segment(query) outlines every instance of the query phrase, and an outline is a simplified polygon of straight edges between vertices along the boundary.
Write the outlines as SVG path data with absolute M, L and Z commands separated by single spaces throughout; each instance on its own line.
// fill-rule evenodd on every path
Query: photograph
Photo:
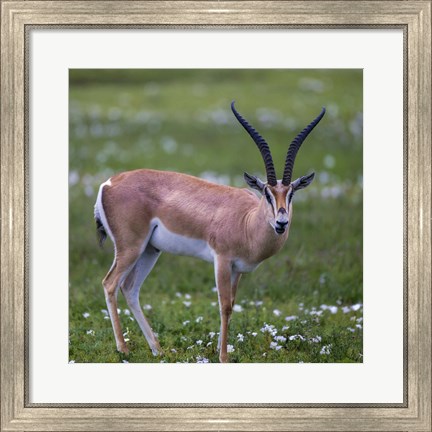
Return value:
M 431 255 L 432 209 L 431 142 L 431 25 L 432 1 L 223 1 L 149 1 L 15 0 L 0 2 L 1 62 L 1 172 L 0 431 L 259 431 L 431 431 Z
M 69 69 L 69 363 L 363 363 L 363 70 L 357 69 Z

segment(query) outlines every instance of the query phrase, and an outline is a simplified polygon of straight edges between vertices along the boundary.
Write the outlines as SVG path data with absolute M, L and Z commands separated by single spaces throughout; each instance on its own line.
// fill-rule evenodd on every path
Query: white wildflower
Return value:
M 235 350 L 233 346 L 234 345 L 227 345 L 227 352 L 230 353 L 234 352 Z
M 302 335 L 298 334 L 289 336 L 289 341 L 295 340 L 299 340 L 304 341 L 305 339 Z
M 215 332 L 209 332 L 209 336 L 211 339 L 217 334 Z
M 175 296 L 176 294 L 176 297 L 181 298 L 182 296 L 183 295 L 179 292 L 176 292 Z
M 197 340 L 196 343 L 196 345 L 200 345 L 198 346 L 202 345 L 203 341 L 201 340 Z
M 126 363 L 124 364 L 130 363 L 126 360 L 122 360 L 122 363 Z
M 347 330 L 353 333 L 355 332 L 355 329 L 350 327 L 348 327 Z
M 277 342 L 271 342 L 270 345 L 270 349 L 279 350 L 283 347 L 279 345 L 278 346 Z
M 190 298 L 191 300 L 191 295 L 187 293 L 184 295 L 185 299 L 189 300 Z
M 332 314 L 336 314 L 338 310 L 338 307 L 336 306 L 329 306 L 328 308 Z
M 143 309 L 146 311 L 150 311 L 152 308 L 153 307 L 149 304 L 145 304 L 144 306 L 143 304 Z
M 256 337 L 257 335 L 257 333 L 255 332 L 250 333 L 252 334 L 252 336 Z
M 88 318 L 90 315 L 90 313 L 86 312 L 82 314 L 84 318 Z
M 95 331 L 92 329 L 88 330 L 87 330 L 86 334 L 90 335 L 95 336 Z
M 203 317 L 202 316 L 198 316 L 195 321 L 197 323 L 199 323 L 203 321 Z
M 332 345 L 330 344 L 328 345 L 326 345 L 321 348 L 320 354 L 323 355 L 329 355 L 331 351 L 331 347 Z
M 276 309 L 275 310 L 274 308 L 273 313 L 275 316 L 280 316 L 282 313 L 280 310 Z
M 197 358 L 196 356 L 197 363 L 209 363 L 209 359 L 208 359 L 204 357 L 198 356 Z
M 348 306 L 343 306 L 342 308 L 342 312 L 345 314 L 350 312 L 351 310 L 352 309 Z
M 312 315 L 317 316 L 321 316 L 323 312 L 322 310 L 316 311 L 318 310 L 312 309 L 309 314 Z
M 212 342 L 211 341 L 207 343 L 206 346 L 208 347 L 212 345 Z
M 299 317 L 298 316 L 292 315 L 290 316 L 285 317 L 285 321 L 289 321 L 287 322 L 295 320 Z
M 190 323 L 190 320 L 187 320 L 183 321 L 183 326 L 184 326 Z
M 263 305 L 263 301 L 255 301 L 255 306 L 259 307 Z
M 266 333 L 266 332 L 271 334 L 273 337 L 277 334 L 277 330 L 274 325 L 270 325 L 266 323 L 264 323 L 264 325 L 261 329 L 260 328 L 261 332 Z
M 189 301 L 183 301 L 183 303 L 186 307 L 190 307 L 191 306 L 191 302 Z
M 108 316 L 108 311 L 106 309 L 102 309 L 101 311 L 103 315 Z
M 172 353 L 177 353 L 177 350 L 173 348 L 170 350 Z
M 309 341 L 313 343 L 316 343 L 321 342 L 322 338 L 321 336 L 316 336 L 309 339 Z
M 233 307 L 233 311 L 236 312 L 241 312 L 243 311 L 243 307 L 240 305 L 234 305 Z
M 123 312 L 126 316 L 130 316 L 130 312 L 129 309 L 124 309 Z
M 362 306 L 362 304 L 358 303 L 359 304 L 355 304 L 351 306 L 351 310 L 355 311 L 359 310 Z
M 284 342 L 282 343 L 286 342 L 287 338 L 286 340 L 286 337 L 279 335 L 281 336 L 276 336 L 274 339 L 279 342 Z
M 244 340 L 244 335 L 239 333 L 238 335 L 237 333 L 237 338 L 238 342 L 243 342 Z

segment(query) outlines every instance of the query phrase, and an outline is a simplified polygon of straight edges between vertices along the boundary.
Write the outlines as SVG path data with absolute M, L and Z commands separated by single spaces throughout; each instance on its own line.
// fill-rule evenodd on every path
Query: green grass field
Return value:
M 70 362 L 218 362 L 217 335 L 219 328 L 219 312 L 212 265 L 192 258 L 163 254 L 141 289 L 141 304 L 164 349 L 163 356 L 153 357 L 146 341 L 120 293 L 119 298 L 120 318 L 130 350 L 128 357 L 117 352 L 101 283 L 112 262 L 113 248 L 110 239 L 101 250 L 96 239 L 93 209 L 99 185 L 115 173 L 140 168 L 173 170 L 244 188 L 243 171 L 265 178 L 263 162 L 254 143 L 232 115 L 229 104 L 235 98 L 237 110 L 260 131 L 270 145 L 277 172 L 281 178 L 287 149 L 294 136 L 326 106 L 327 114 L 303 145 L 296 159 L 293 179 L 315 170 L 317 176 L 310 187 L 297 193 L 294 199 L 294 217 L 288 241 L 280 253 L 264 262 L 256 271 L 242 277 L 230 326 L 229 340 L 231 362 L 363 362 L 362 254 L 363 197 L 362 180 L 362 71 L 355 70 L 70 70 L 69 217 L 69 239 L 70 319 L 69 334 Z

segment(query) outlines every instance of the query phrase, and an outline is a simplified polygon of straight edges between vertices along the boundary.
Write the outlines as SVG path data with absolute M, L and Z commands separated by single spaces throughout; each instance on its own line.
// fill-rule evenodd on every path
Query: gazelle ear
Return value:
M 301 177 L 292 182 L 292 187 L 294 191 L 296 191 L 304 188 L 310 185 L 310 184 L 313 180 L 315 175 L 315 173 L 311 173 L 311 174 L 304 176 Z
M 245 172 L 244 174 L 244 178 L 247 184 L 252 188 L 262 193 L 264 189 L 265 185 L 260 179 Z

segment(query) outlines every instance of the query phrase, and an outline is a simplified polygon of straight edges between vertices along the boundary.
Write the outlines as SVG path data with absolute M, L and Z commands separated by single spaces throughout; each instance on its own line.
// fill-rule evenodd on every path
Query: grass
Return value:
M 103 71 L 71 70 L 70 75 L 69 225 L 70 263 L 70 360 L 77 362 L 218 362 L 216 347 L 219 317 L 212 265 L 192 258 L 163 254 L 141 289 L 141 302 L 164 350 L 164 356 L 154 357 L 120 293 L 119 298 L 120 317 L 130 350 L 128 357 L 116 352 L 114 338 L 100 282 L 111 265 L 113 256 L 112 244 L 108 241 L 102 250 L 97 247 L 93 209 L 99 184 L 117 172 L 146 167 L 179 171 L 246 188 L 242 175 L 245 170 L 265 178 L 259 152 L 230 112 L 229 103 L 235 98 L 237 109 L 263 134 L 271 148 L 279 177 L 290 140 L 326 105 L 327 114 L 299 151 L 294 170 L 294 178 L 314 170 L 318 175 L 310 187 L 295 195 L 293 223 L 288 241 L 280 253 L 266 261 L 253 273 L 242 276 L 237 296 L 237 306 L 230 324 L 229 343 L 233 349 L 230 355 L 231 362 L 362 362 L 362 73 L 350 70 L 259 70 Z

